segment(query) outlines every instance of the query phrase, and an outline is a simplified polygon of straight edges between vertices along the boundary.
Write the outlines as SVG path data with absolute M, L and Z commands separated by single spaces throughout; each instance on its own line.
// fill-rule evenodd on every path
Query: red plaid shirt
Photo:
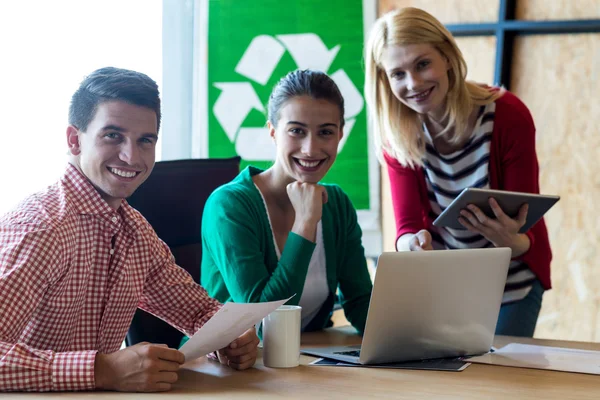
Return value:
M 21 390 L 44 391 L 86 390 L 95 388 L 94 365 L 96 352 L 111 353 L 119 350 L 137 306 L 159 317 L 191 336 L 219 309 L 220 303 L 213 299 L 182 269 L 176 265 L 167 245 L 159 239 L 146 220 L 124 201 L 118 210 L 111 209 L 91 184 L 75 167 L 69 165 L 62 179 L 45 190 L 28 198 L 15 210 L 0 218 L 0 391 Z

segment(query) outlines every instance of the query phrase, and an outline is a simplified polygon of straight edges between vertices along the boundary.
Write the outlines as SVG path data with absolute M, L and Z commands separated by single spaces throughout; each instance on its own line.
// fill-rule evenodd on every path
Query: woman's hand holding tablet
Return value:
M 495 247 L 508 247 L 512 249 L 512 257 L 517 257 L 525 253 L 529 248 L 531 243 L 527 235 L 518 232 L 525 225 L 528 211 L 528 204 L 526 203 L 521 206 L 516 217 L 512 218 L 505 214 L 502 209 L 494 198 L 490 197 L 488 202 L 494 214 L 494 218 L 490 218 L 479 208 L 471 203 L 465 209 L 461 210 L 458 220 L 464 227 L 470 231 L 481 235 L 494 244 Z
M 526 233 L 561 197 L 555 196 L 487 189 L 467 188 L 434 220 L 433 225 L 446 227 L 454 229 L 467 229 L 481 234 L 497 246 L 506 246 L 513 248 L 513 258 L 529 248 L 529 239 L 518 233 Z

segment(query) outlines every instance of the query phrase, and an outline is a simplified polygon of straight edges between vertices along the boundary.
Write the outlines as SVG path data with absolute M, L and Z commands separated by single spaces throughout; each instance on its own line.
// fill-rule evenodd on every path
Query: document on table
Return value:
M 540 369 L 600 375 L 600 351 L 583 350 L 512 343 L 494 352 L 474 357 L 466 358 L 468 362 L 526 368 Z
M 325 358 L 319 358 L 308 365 L 323 366 L 356 367 L 398 369 L 429 370 L 458 372 L 462 371 L 472 364 L 465 361 L 460 358 L 444 359 L 421 360 L 395 363 L 362 365 L 360 364 L 352 364 Z
M 228 302 L 209 320 L 179 349 L 185 356 L 186 362 L 190 361 L 225 347 L 251 327 L 259 323 L 265 317 L 294 296 L 278 301 L 258 303 L 236 303 Z

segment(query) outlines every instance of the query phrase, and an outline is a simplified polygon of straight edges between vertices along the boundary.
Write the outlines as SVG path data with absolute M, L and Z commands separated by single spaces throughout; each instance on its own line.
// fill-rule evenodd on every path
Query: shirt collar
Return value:
M 81 173 L 76 167 L 69 163 L 63 176 L 62 181 L 75 212 L 79 214 L 88 214 L 100 216 L 104 219 L 109 219 L 115 224 L 113 217 L 117 217 L 122 220 L 125 226 L 132 231 L 136 231 L 143 219 L 125 200 L 122 200 L 118 210 L 113 209 L 102 197 L 86 176 Z

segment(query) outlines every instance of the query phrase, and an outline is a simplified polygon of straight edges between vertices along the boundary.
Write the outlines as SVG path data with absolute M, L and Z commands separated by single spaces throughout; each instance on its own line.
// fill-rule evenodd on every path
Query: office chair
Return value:
M 190 273 L 195 281 L 199 283 L 202 252 L 201 237 L 201 225 L 203 209 L 209 195 L 218 187 L 230 181 L 239 173 L 240 157 L 222 159 L 194 159 L 157 162 L 150 176 L 127 201 L 145 217 L 158 235 L 170 248 L 178 265 Z M 166 344 L 172 348 L 178 348 L 183 334 L 163 321 L 142 310 L 137 309 L 126 337 L 126 344 L 130 346 L 143 341 Z

